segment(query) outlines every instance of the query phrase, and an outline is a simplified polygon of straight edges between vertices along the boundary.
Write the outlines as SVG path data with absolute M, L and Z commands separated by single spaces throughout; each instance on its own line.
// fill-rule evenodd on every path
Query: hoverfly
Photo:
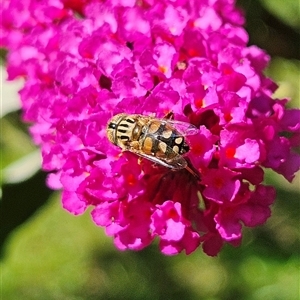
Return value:
M 185 140 L 185 136 L 197 134 L 198 130 L 194 125 L 184 122 L 167 119 L 166 117 L 162 119 L 136 114 L 128 114 L 122 113 L 114 116 L 109 120 L 107 127 L 107 136 L 110 141 L 111 142 L 125 151 L 129 151 L 149 160 L 174 170 L 186 169 L 197 177 L 194 171 L 191 170 L 186 160 L 182 155 L 189 151 L 189 147 Z

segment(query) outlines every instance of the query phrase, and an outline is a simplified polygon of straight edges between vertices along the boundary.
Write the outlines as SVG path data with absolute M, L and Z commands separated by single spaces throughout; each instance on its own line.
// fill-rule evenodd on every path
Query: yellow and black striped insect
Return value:
M 182 155 L 189 151 L 189 147 L 185 140 L 185 136 L 197 134 L 198 130 L 196 127 L 191 124 L 184 122 L 167 119 L 160 119 L 148 116 L 134 114 L 130 115 L 130 114 L 121 113 L 112 117 L 108 123 L 107 128 L 107 137 L 113 144 L 125 151 L 130 151 L 140 156 L 171 169 L 178 170 L 185 168 L 194 174 L 188 166 L 187 162 Z

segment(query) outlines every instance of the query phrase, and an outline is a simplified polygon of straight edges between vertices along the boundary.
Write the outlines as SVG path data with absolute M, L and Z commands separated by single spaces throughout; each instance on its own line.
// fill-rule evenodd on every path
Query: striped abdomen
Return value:
M 190 150 L 187 144 L 186 144 L 183 136 L 175 129 L 166 122 L 161 122 L 151 119 L 147 125 L 147 130 L 141 142 L 141 147 L 143 151 L 147 154 L 151 154 L 157 157 L 164 157 L 167 159 L 171 159 L 180 154 L 180 155 L 185 153 Z

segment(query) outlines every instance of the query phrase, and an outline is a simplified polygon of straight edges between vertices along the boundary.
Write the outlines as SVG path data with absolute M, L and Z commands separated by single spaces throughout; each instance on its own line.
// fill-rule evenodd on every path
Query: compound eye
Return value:
M 116 129 L 116 124 L 114 123 L 109 123 L 108 128 L 111 129 Z

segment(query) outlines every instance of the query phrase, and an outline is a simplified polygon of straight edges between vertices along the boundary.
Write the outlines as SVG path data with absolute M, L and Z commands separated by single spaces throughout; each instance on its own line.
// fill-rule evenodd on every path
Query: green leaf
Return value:
M 278 0 L 260 0 L 260 1 L 265 8 L 275 15 L 285 23 L 290 26 L 299 31 L 300 27 L 300 17 L 299 19 L 300 9 L 299 0 L 290 0 L 286 1 Z
M 275 93 L 272 97 L 281 99 L 286 98 L 291 100 L 289 104 L 290 107 L 299 108 L 300 100 L 300 90 L 299 86 L 300 80 L 300 61 L 296 60 L 290 60 L 278 57 L 273 58 L 269 67 L 266 73 L 277 83 L 279 87 Z

